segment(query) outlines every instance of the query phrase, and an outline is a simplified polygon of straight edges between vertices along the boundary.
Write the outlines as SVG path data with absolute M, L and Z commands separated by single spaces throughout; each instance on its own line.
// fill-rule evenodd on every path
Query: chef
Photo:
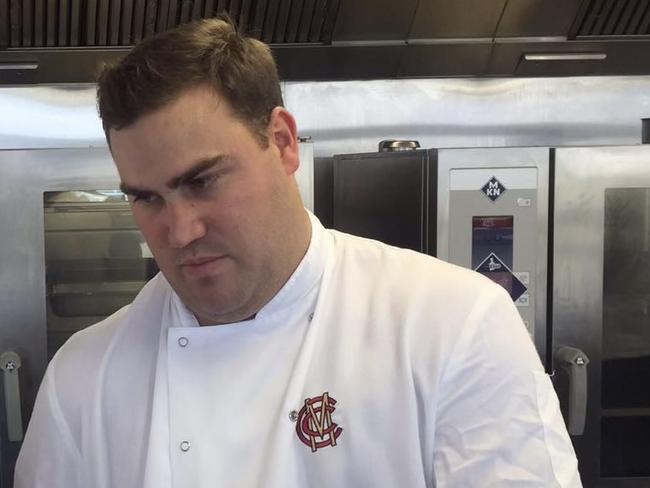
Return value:
M 325 229 L 302 205 L 294 175 L 299 165 L 296 122 L 283 105 L 277 72 L 269 48 L 261 42 L 241 36 L 229 21 L 212 19 L 186 25 L 141 42 L 119 64 L 105 69 L 98 79 L 98 105 L 107 139 L 134 216 L 161 270 L 130 304 L 105 320 L 74 335 L 50 361 L 15 470 L 15 488 L 411 487 L 581 487 L 576 459 L 560 413 L 556 396 L 508 293 L 484 277 L 425 255 Z

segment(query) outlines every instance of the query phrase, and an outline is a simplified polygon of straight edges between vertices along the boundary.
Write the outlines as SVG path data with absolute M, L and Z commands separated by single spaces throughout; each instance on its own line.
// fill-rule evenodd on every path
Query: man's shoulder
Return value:
M 71 377 L 78 382 L 93 384 L 97 379 L 97 375 L 105 368 L 105 364 L 112 356 L 120 355 L 120 350 L 126 347 L 137 347 L 133 340 L 145 328 L 159 325 L 159 321 L 148 321 L 153 323 L 149 325 L 146 315 L 159 315 L 160 310 L 154 310 L 161 307 L 160 296 L 165 291 L 166 282 L 160 275 L 149 281 L 132 302 L 101 321 L 74 333 L 57 352 L 49 366 L 53 371 L 58 387 L 65 387 Z
M 361 274 L 372 287 L 381 290 L 390 290 L 391 294 L 396 294 L 413 297 L 420 294 L 463 298 L 475 298 L 479 295 L 498 293 L 498 285 L 477 272 L 441 260 L 432 256 L 411 250 L 392 246 L 378 241 L 331 230 L 335 245 L 338 268 L 344 272 L 353 272 Z

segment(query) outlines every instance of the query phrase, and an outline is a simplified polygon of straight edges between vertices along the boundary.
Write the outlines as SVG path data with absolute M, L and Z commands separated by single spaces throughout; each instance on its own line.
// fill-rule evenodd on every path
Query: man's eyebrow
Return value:
M 191 180 L 203 172 L 215 166 L 220 165 L 232 158 L 227 155 L 218 155 L 218 156 L 202 159 L 198 161 L 190 168 L 180 175 L 173 178 L 165 185 L 171 189 L 175 189 Z M 140 195 L 153 193 L 153 191 L 148 189 L 140 188 L 121 182 L 119 187 L 122 192 L 127 195 Z
M 200 160 L 182 174 L 173 178 L 167 183 L 167 187 L 171 189 L 175 189 L 190 181 L 203 172 L 213 167 L 222 164 L 231 158 L 225 154 L 216 156 Z
M 125 183 L 121 182 L 119 186 L 120 190 L 123 194 L 133 196 L 137 196 L 142 195 L 147 193 L 151 193 L 150 191 L 132 186 Z

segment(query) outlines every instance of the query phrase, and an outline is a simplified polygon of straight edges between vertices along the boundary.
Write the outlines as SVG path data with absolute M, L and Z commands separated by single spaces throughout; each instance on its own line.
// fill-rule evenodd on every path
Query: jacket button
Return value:
M 191 445 L 189 441 L 182 441 L 180 444 L 180 449 L 182 452 L 186 452 L 190 450 Z
M 179 346 L 183 348 L 187 346 L 189 343 L 189 339 L 186 337 L 180 337 L 178 340 L 178 342 Z

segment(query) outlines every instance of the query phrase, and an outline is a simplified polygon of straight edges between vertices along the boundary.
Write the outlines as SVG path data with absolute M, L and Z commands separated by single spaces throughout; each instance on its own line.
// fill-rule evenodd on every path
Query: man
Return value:
M 100 323 L 73 336 L 52 361 L 44 379 L 16 470 L 16 488 L 319 487 L 580 487 L 575 457 L 552 388 L 508 293 L 485 278 L 427 256 L 327 230 L 303 208 L 293 175 L 299 166 L 295 121 L 283 106 L 276 71 L 269 49 L 258 41 L 242 38 L 228 22 L 212 20 L 188 25 L 139 44 L 121 63 L 100 75 L 98 93 L 100 114 L 117 168 L 137 222 L 162 272 L 145 286 L 133 303 Z

